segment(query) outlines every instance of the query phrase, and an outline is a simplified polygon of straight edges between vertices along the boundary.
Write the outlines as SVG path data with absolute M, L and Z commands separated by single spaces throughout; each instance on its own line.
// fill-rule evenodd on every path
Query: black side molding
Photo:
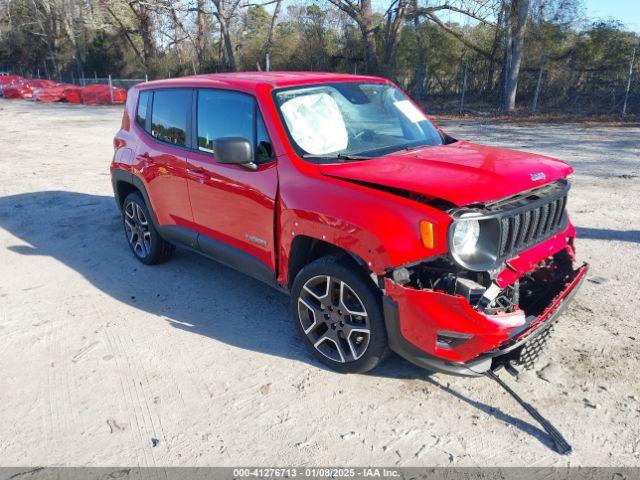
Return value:
M 236 248 L 214 239 L 200 234 L 197 239 L 199 250 L 205 255 L 221 263 L 248 275 L 256 279 L 272 285 L 276 285 L 275 276 L 275 272 L 271 270 L 268 266 L 253 256 Z
M 180 245 L 199 252 L 198 241 L 198 236 L 197 232 L 175 225 L 165 226 L 159 227 L 158 231 L 163 239 L 173 244 Z

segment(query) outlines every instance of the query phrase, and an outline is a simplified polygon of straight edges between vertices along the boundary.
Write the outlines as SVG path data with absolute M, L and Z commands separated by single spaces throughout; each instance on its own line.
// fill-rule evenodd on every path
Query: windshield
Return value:
M 366 83 L 345 82 L 279 90 L 275 91 L 275 99 L 291 140 L 301 156 L 318 161 L 329 161 L 369 158 L 385 155 L 399 150 L 423 146 L 441 145 L 443 141 L 441 134 L 408 97 L 395 87 L 382 83 Z

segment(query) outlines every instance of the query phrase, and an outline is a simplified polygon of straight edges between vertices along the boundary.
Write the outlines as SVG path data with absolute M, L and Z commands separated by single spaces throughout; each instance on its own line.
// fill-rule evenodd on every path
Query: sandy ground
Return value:
M 54 465 L 154 466 L 159 465 L 454 465 L 459 466 L 640 465 L 639 325 L 640 243 L 638 200 L 640 193 L 640 129 L 566 125 L 486 124 L 478 121 L 450 122 L 447 130 L 457 137 L 557 156 L 570 162 L 576 170 L 569 209 L 581 236 L 577 244 L 580 256 L 592 264 L 589 279 L 559 324 L 538 370 L 507 381 L 546 415 L 571 442 L 575 452 L 565 458 L 551 451 L 547 437 L 517 404 L 489 380 L 430 375 L 395 357 L 370 375 L 343 376 L 321 368 L 304 349 L 290 322 L 287 298 L 268 287 L 195 254 L 180 251 L 168 265 L 145 267 L 135 261 L 126 245 L 113 199 L 108 172 L 114 134 L 119 127 L 121 109 L 38 104 L 0 99 L 0 465 Z

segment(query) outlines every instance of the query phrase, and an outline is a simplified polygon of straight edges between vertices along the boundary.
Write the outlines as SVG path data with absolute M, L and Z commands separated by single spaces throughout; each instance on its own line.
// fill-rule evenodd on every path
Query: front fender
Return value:
M 387 192 L 327 177 L 306 177 L 289 182 L 281 177 L 281 196 L 279 204 L 280 257 L 283 265 L 287 265 L 292 242 L 300 234 L 336 245 L 362 259 L 373 273 L 383 274 L 388 268 L 447 253 L 447 231 L 451 218 L 447 214 L 427 205 Z M 419 225 L 421 220 L 427 220 L 433 223 L 435 228 L 434 248 L 426 248 L 420 239 Z M 280 270 L 280 279 L 286 284 L 286 268 Z

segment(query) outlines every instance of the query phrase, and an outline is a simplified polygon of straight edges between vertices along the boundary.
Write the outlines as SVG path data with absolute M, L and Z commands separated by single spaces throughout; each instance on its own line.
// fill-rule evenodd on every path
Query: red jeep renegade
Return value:
M 144 83 L 130 90 L 120 130 L 114 140 L 115 152 L 111 169 L 113 188 L 130 249 L 143 264 L 161 263 L 173 254 L 175 244 L 192 249 L 291 294 L 292 320 L 312 353 L 323 363 L 341 372 L 365 372 L 375 367 L 392 351 L 425 368 L 453 374 L 476 376 L 504 365 L 532 365 L 559 314 L 575 292 L 587 269 L 574 257 L 574 228 L 565 213 L 571 167 L 560 161 L 538 155 L 472 144 L 446 135 L 401 89 L 383 78 L 326 73 L 258 72 L 205 75 Z

